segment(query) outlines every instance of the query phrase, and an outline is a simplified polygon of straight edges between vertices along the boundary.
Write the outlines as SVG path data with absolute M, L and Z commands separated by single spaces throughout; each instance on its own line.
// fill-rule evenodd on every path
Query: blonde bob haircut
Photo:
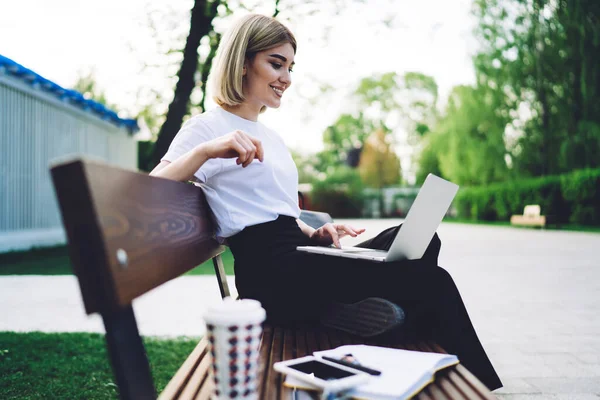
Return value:
M 213 99 L 220 106 L 226 105 L 233 106 L 241 104 L 245 99 L 243 92 L 243 68 L 246 60 L 252 60 L 256 53 L 275 47 L 284 43 L 291 43 L 295 54 L 297 46 L 295 37 L 290 30 L 274 18 L 257 14 L 250 14 L 238 20 L 225 34 L 222 38 L 215 58 L 215 62 L 211 76 L 211 82 L 213 89 Z M 263 106 L 261 112 L 267 108 Z

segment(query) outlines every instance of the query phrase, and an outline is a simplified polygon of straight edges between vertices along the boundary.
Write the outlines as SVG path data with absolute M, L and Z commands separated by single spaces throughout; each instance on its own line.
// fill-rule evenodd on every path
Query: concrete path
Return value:
M 572 399 L 577 400 L 600 399 L 600 256 L 600 234 L 549 231 L 457 224 L 443 224 L 438 231 L 443 243 L 439 263 L 450 272 L 457 283 L 482 342 L 505 385 L 497 394 L 500 399 Z M 71 277 L 0 277 L 0 330 L 61 332 L 70 331 L 104 331 L 100 319 L 85 316 L 76 281 Z M 219 300 L 215 277 L 183 277 L 168 283 L 137 300 L 134 306 L 141 333 L 145 335 L 177 336 L 181 335 L 196 336 L 203 334 L 202 313 L 210 303 Z M 359 220 L 347 222 L 368 228 L 363 240 L 398 220 Z M 346 245 L 357 240 L 348 239 Z

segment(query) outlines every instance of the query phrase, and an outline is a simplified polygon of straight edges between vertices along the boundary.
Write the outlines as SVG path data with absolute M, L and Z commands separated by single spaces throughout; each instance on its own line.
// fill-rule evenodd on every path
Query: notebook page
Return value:
M 413 392 L 420 389 L 431 381 L 436 370 L 458 363 L 458 357 L 451 355 L 404 350 L 364 345 L 349 345 L 339 347 L 335 349 L 313 353 L 317 357 L 326 355 L 332 357 L 340 358 L 350 353 L 364 366 L 376 369 L 383 373 L 378 376 L 371 376 L 370 380 L 356 389 L 357 394 L 369 394 L 379 396 L 401 396 L 409 392 Z

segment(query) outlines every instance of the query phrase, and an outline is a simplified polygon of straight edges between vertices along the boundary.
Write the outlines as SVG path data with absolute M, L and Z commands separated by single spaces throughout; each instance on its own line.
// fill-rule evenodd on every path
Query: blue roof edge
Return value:
M 0 54 L 0 75 L 3 74 L 9 75 L 21 80 L 34 88 L 50 94 L 65 102 L 90 113 L 101 119 L 109 122 L 119 127 L 124 127 L 132 134 L 139 131 L 140 129 L 135 119 L 124 119 L 119 117 L 115 111 L 111 110 L 102 104 L 86 98 L 80 93 L 76 91 L 64 88 L 16 62 Z

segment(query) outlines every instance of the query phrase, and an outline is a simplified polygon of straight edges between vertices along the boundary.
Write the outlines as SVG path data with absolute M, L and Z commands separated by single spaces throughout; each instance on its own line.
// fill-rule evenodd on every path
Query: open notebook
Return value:
M 329 350 L 312 353 L 317 357 L 327 356 L 335 358 L 340 358 L 351 353 L 362 365 L 381 371 L 381 375 L 370 377 L 369 381 L 351 390 L 348 394 L 354 398 L 379 399 L 410 399 L 429 383 L 433 381 L 435 372 L 458 363 L 458 358 L 453 355 L 421 352 L 364 345 L 348 345 Z M 308 384 L 287 375 L 284 384 L 289 387 L 311 390 L 317 390 Z

